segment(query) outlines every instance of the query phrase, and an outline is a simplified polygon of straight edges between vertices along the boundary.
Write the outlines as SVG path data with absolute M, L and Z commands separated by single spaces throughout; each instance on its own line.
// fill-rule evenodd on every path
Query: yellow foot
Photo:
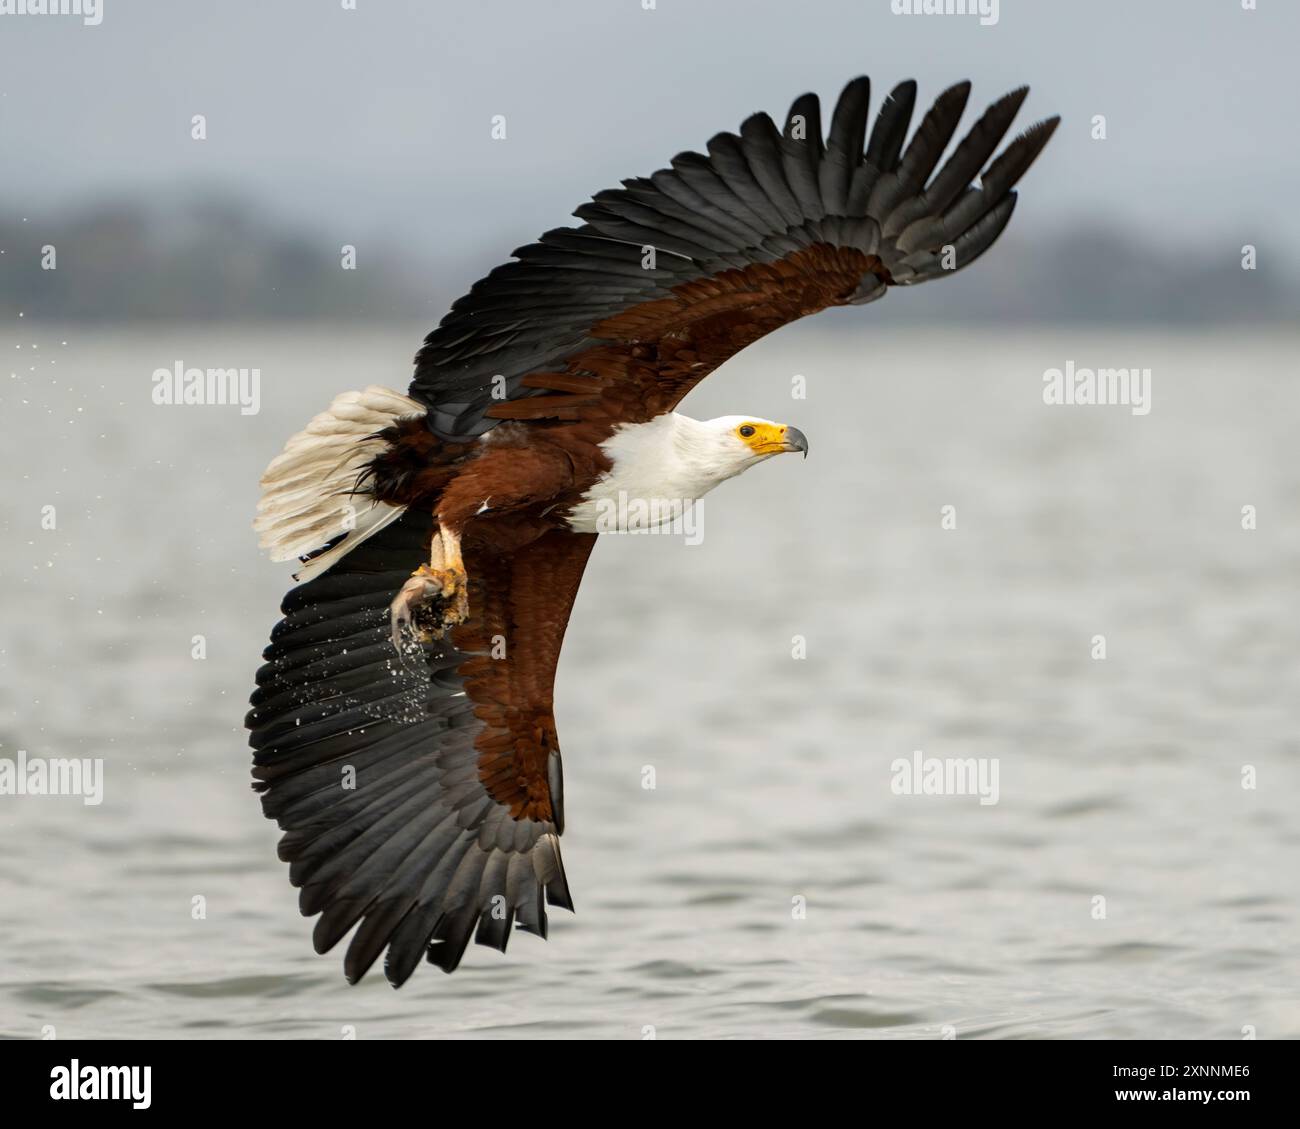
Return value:
M 404 585 L 390 605 L 391 640 L 398 650 L 402 650 L 402 631 L 408 628 L 419 642 L 428 642 L 444 634 L 446 630 L 464 621 L 468 616 L 467 576 L 462 568 L 437 569 L 425 564 L 415 571 Z

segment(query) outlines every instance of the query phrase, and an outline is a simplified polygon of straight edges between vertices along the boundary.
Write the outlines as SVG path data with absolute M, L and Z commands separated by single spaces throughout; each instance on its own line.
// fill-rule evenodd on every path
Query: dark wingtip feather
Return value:
M 570 912 L 576 912 L 565 876 L 562 871 L 546 885 L 546 900 L 549 905 L 564 909 Z
M 866 126 L 870 101 L 870 82 L 868 76 L 860 76 L 847 83 L 837 101 L 833 114 L 826 149 L 844 154 L 854 163 L 861 159 L 866 133 Z
M 956 119 L 960 118 L 968 102 L 972 87 L 972 83 L 968 80 L 964 80 L 950 86 L 937 97 L 932 108 L 932 112 L 939 111 Z M 954 130 L 956 124 L 954 120 Z
M 487 947 L 493 948 L 503 953 L 506 951 L 509 939 L 513 928 L 514 916 L 513 910 L 508 911 L 503 917 L 494 917 L 490 909 L 481 915 L 475 937 L 475 943 Z
M 870 99 L 870 84 L 865 75 L 851 80 L 844 88 L 833 111 L 824 157 L 819 166 L 817 176 L 824 214 L 830 216 L 843 214 L 847 209 L 847 201 L 854 171 L 861 165 L 866 134 Z
M 996 159 L 981 177 L 981 186 L 995 198 L 999 198 L 1016 184 L 1032 165 L 1045 147 L 1060 123 L 1060 116 L 1053 116 L 1034 124 L 1021 133 Z
M 916 81 L 910 79 L 899 83 L 882 103 L 872 130 L 866 154 L 866 161 L 878 171 L 892 169 L 899 157 L 906 137 L 916 99 L 917 87 Z
M 1035 123 L 1025 131 L 1025 135 L 1041 131 L 1044 133 L 1043 143 L 1045 144 L 1055 132 L 1061 121 L 1060 115 L 1054 115 Z
M 445 928 L 438 930 L 444 935 L 431 940 L 426 951 L 427 961 L 448 973 L 455 972 L 467 948 L 479 916 L 474 906 L 456 912 L 456 916 L 445 919 Z
M 823 147 L 820 100 L 816 94 L 808 92 L 795 99 L 787 114 L 782 134 L 786 140 L 805 142 L 812 146 L 815 155 L 819 160 Z M 802 117 L 804 126 L 804 138 L 796 139 L 791 136 L 795 117 Z
M 416 914 L 407 918 L 391 938 L 384 960 L 383 969 L 385 977 L 393 988 L 399 988 L 411 977 L 418 965 L 428 943 L 428 938 L 433 931 L 441 927 L 444 916 L 440 914 L 433 920 L 420 917 L 421 910 L 417 909 Z
M 415 905 L 414 900 L 390 899 L 370 910 L 350 942 L 344 958 L 344 974 L 350 984 L 355 984 L 363 978 L 384 950 L 397 927 Z

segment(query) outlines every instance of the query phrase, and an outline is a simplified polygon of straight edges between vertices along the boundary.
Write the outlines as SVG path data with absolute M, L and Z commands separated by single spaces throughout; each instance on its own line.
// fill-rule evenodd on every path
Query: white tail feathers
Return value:
M 404 514 L 404 507 L 376 503 L 358 515 L 354 528 L 337 544 L 329 550 L 312 558 L 293 574 L 295 581 L 303 582 L 313 579 L 331 567 L 348 552 Z
M 287 442 L 283 451 L 269 464 L 261 480 L 262 494 L 253 528 L 262 535 L 259 544 L 277 561 L 299 558 L 344 533 L 345 538 L 327 552 L 313 558 L 295 575 L 297 580 L 308 580 L 326 570 L 346 553 L 400 516 L 403 510 L 354 492 L 357 478 L 368 462 L 385 447 L 382 441 L 370 437 L 401 419 L 424 415 L 424 404 L 378 385 L 343 393 Z

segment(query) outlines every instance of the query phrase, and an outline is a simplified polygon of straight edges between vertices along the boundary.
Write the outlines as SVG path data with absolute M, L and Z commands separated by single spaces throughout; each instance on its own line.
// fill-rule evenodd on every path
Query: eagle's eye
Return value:
M 746 424 L 739 428 L 739 433 L 741 437 L 747 438 L 752 437 L 755 433 L 755 428 L 751 425 Z

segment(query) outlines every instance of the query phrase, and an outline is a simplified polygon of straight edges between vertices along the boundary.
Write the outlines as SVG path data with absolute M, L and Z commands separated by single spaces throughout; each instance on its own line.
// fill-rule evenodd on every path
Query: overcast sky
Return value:
M 639 0 L 505 0 L 454 4 L 412 0 L 357 0 L 355 12 L 335 0 L 106 0 L 102 25 L 88 28 L 76 17 L 0 15 L 0 109 L 5 158 L 0 207 L 41 214 L 61 204 L 120 194 L 172 195 L 206 189 L 235 191 L 284 221 L 316 228 L 342 244 L 387 234 L 441 255 L 447 264 L 497 257 L 555 225 L 594 191 L 652 171 L 758 108 L 782 115 L 794 95 L 811 88 L 831 100 L 848 77 L 868 72 L 878 97 L 901 78 L 916 77 L 926 102 L 951 82 L 968 76 L 976 84 L 968 117 L 1015 84 L 1033 86 L 1020 126 L 1058 111 L 1065 125 L 1027 179 L 1016 226 L 1022 238 L 1091 216 L 1146 229 L 1155 240 L 1193 245 L 1257 243 L 1262 255 L 1300 247 L 1300 148 L 1297 144 L 1296 47 L 1300 40 L 1300 3 L 1260 0 L 1260 11 L 1243 11 L 1241 0 L 1000 0 L 997 23 L 984 27 L 977 16 L 895 15 L 888 0 L 659 0 L 651 11 Z M 207 115 L 208 140 L 190 140 L 192 114 Z M 1093 114 L 1106 114 L 1108 140 L 1091 140 Z M 494 114 L 506 115 L 507 140 L 489 136 Z

